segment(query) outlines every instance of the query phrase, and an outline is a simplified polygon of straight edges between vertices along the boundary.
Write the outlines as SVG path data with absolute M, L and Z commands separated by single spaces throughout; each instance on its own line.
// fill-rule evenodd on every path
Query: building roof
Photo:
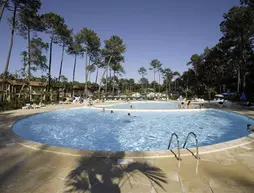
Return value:
M 0 79 L 0 83 L 4 82 L 8 83 L 12 85 L 19 86 L 19 85 L 22 86 L 25 82 L 21 80 L 12 80 L 6 79 L 8 80 Z M 47 85 L 48 84 L 44 82 L 34 81 L 30 81 L 30 85 L 33 86 L 39 86 L 37 87 L 42 86 L 40 87 L 44 86 L 43 87 Z

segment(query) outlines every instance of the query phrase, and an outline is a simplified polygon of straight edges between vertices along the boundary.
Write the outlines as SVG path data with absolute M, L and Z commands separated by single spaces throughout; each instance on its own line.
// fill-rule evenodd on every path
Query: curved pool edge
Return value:
M 88 150 L 82 150 L 48 145 L 24 139 L 17 135 L 11 130 L 7 133 L 7 137 L 13 142 L 11 143 L 16 143 L 25 147 L 44 151 L 63 155 L 67 155 L 79 157 L 88 157 L 111 158 L 116 158 L 120 157 L 131 158 L 158 158 L 175 157 L 175 155 L 169 150 L 145 151 L 110 151 Z M 199 146 L 199 155 L 205 154 L 212 153 L 235 148 L 241 146 L 247 145 L 254 142 L 254 132 L 248 136 L 233 140 L 225 142 L 207 146 Z M 190 151 L 186 149 L 180 149 L 181 157 L 192 156 L 192 151 L 195 155 L 196 152 L 195 148 L 188 148 Z M 176 153 L 177 149 L 172 149 Z
M 145 151 L 110 151 L 88 150 L 84 150 L 69 148 L 48 145 L 28 140 L 26 140 L 19 136 L 12 130 L 12 126 L 18 121 L 28 117 L 37 114 L 45 112 L 37 112 L 24 116 L 21 118 L 17 118 L 11 125 L 11 126 L 7 132 L 6 137 L 13 143 L 21 145 L 25 147 L 43 151 L 48 152 L 64 155 L 76 156 L 81 157 L 87 157 L 110 158 L 123 158 L 121 157 L 128 158 L 158 158 L 175 157 L 175 155 L 169 150 Z M 216 144 L 205 146 L 199 146 L 199 155 L 212 153 L 235 148 L 241 146 L 247 145 L 254 142 L 254 133 L 252 133 L 247 136 L 233 140 Z M 180 149 L 181 157 L 192 156 L 192 151 L 195 155 L 195 148 L 189 148 L 190 152 L 186 149 Z M 225 110 L 227 111 L 239 114 L 253 119 L 253 117 L 244 114 L 233 110 Z M 173 149 L 174 153 L 178 149 Z M 55 109 L 50 111 L 59 110 L 59 109 Z

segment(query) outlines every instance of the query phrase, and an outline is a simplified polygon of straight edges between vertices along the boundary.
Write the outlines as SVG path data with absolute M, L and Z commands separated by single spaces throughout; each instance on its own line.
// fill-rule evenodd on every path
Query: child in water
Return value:
M 179 109 L 184 108 L 184 102 L 181 102 L 180 106 L 179 104 L 178 107 Z
M 254 126 L 253 126 L 249 124 L 247 126 L 247 130 L 250 131 L 254 131 Z

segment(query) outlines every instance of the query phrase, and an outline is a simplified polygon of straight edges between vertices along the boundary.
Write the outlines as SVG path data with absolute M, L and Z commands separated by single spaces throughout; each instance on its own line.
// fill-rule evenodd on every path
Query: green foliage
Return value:
M 90 72 L 91 73 L 95 71 L 96 69 L 95 65 L 88 65 L 87 68 L 88 72 Z
M 61 46 L 65 47 L 71 44 L 72 42 L 72 30 L 70 29 L 68 29 L 68 27 L 65 23 L 61 22 L 60 23 L 57 29 L 57 32 L 59 40 Z
M 92 30 L 87 28 L 83 28 L 76 36 L 75 38 L 77 43 L 82 44 L 84 44 L 84 49 L 90 57 L 91 58 L 93 59 L 94 58 L 97 56 L 99 51 L 100 51 L 100 47 L 101 43 L 100 44 L 100 39 L 96 32 Z
M 149 83 L 148 79 L 144 77 L 143 76 L 140 80 L 140 83 L 144 85 L 148 85 Z
M 123 44 L 123 40 L 120 37 L 116 36 L 112 35 L 109 40 L 105 40 L 104 43 L 105 43 L 105 47 L 102 51 L 102 54 L 105 59 L 105 63 L 108 63 L 110 58 L 111 58 L 110 62 L 110 66 L 113 66 L 119 63 L 124 62 L 124 58 L 123 54 L 126 50 L 126 46 Z
M 71 55 L 75 55 L 79 56 L 77 55 L 83 56 L 84 50 L 84 49 L 81 44 L 80 45 L 78 38 L 77 40 L 78 36 L 76 35 L 75 35 L 72 37 L 71 38 L 68 46 L 67 53 Z
M 0 74 L 0 79 L 4 79 L 4 77 L 9 80 L 13 80 L 20 79 L 20 77 L 17 73 L 13 73 L 8 72 Z
M 146 68 L 142 67 L 140 67 L 138 71 L 138 72 L 141 76 L 142 78 L 147 75 L 147 71 Z
M 57 14 L 51 12 L 42 15 L 42 22 L 45 29 L 45 33 L 49 34 L 50 36 L 51 41 L 55 42 L 53 43 L 58 43 L 61 39 L 61 30 L 64 25 L 64 18 Z
M 43 71 L 44 71 L 48 68 L 47 63 L 47 58 L 44 54 L 43 56 L 43 52 L 47 51 L 48 47 L 48 44 L 43 42 L 41 38 L 36 38 L 32 39 L 30 44 L 31 48 L 30 65 L 30 70 L 35 72 L 36 71 L 39 69 Z M 23 76 L 26 77 L 26 72 L 28 72 L 28 53 L 25 51 L 24 50 L 21 54 L 23 65 L 22 69 L 23 73 Z
M 173 77 L 173 73 L 171 69 L 169 68 L 164 69 L 162 71 L 163 77 L 167 82 L 171 82 L 171 81 Z
M 154 72 L 158 71 L 161 67 L 162 65 L 160 61 L 156 59 L 155 59 L 153 60 L 152 60 L 150 64 L 151 68 L 149 68 L 149 70 L 153 70 Z
M 41 31 L 40 32 L 44 30 L 41 19 L 37 12 L 40 7 L 36 7 L 36 9 L 30 9 L 26 7 L 20 11 L 18 15 L 17 21 L 17 25 L 16 29 L 18 34 L 20 35 L 25 39 L 29 38 L 28 37 L 28 33 L 32 32 L 36 33 L 37 31 Z

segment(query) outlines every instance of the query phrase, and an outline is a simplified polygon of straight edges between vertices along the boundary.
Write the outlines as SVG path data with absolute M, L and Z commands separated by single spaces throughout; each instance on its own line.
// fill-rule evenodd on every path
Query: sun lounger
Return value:
M 35 109 L 42 107 L 41 106 L 34 103 L 34 104 L 31 105 L 32 108 Z
M 26 104 L 27 105 L 21 108 L 23 109 L 31 109 L 31 104 Z

